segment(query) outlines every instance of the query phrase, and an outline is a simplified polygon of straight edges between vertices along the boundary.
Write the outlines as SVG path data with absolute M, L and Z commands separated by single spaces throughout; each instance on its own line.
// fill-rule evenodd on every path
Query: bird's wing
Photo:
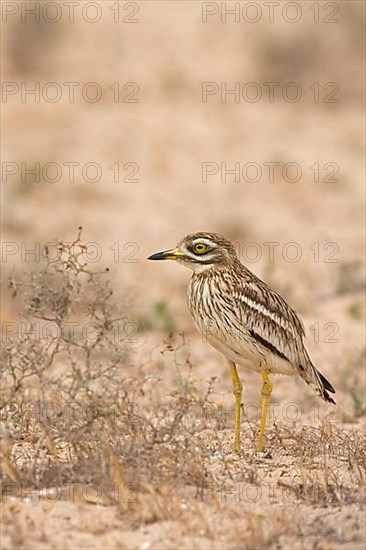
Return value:
M 234 288 L 225 294 L 223 301 L 226 305 L 226 316 L 228 309 L 235 313 L 235 320 L 231 315 L 231 326 L 234 327 L 234 332 L 227 331 L 226 342 L 229 347 L 240 355 L 245 347 L 243 340 L 249 334 L 261 355 L 265 356 L 265 352 L 269 352 L 289 362 L 303 379 L 325 400 L 334 403 L 333 399 L 329 396 L 328 391 L 334 393 L 334 388 L 330 383 L 316 368 L 313 364 L 304 345 L 303 340 L 305 333 L 302 322 L 296 313 L 281 296 L 271 289 L 262 281 L 251 274 L 250 279 L 238 281 Z M 241 334 L 244 338 L 236 337 Z
M 296 312 L 291 308 L 281 296 L 271 289 L 264 282 L 253 279 L 237 286 L 233 294 L 240 322 L 261 345 L 281 357 L 289 361 L 294 367 L 298 367 L 302 363 L 310 361 L 303 343 L 304 327 Z
M 334 389 L 330 382 L 321 374 L 313 364 L 304 345 L 303 340 L 305 333 L 303 323 L 295 312 L 282 297 L 261 281 L 254 279 L 245 283 L 238 296 L 243 306 L 241 309 L 242 321 L 254 339 L 268 350 L 288 361 L 294 366 L 298 373 L 324 400 L 335 404 L 334 400 L 330 397 L 328 392 L 335 393 Z

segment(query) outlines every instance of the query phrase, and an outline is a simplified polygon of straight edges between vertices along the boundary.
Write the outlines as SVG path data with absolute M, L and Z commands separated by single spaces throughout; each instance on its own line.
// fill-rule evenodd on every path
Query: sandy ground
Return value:
M 151 465 L 130 504 L 72 494 L 65 478 L 61 497 L 6 492 L 2 510 L 2 549 L 95 548 L 224 548 L 363 549 L 365 537 L 364 481 L 365 434 L 364 243 L 364 62 L 362 42 L 365 5 L 359 1 L 318 3 L 320 22 L 316 23 L 309 2 L 302 2 L 300 19 L 294 24 L 285 20 L 295 15 L 281 2 L 272 24 L 262 2 L 253 3 L 262 9 L 260 21 L 250 24 L 251 11 L 226 21 L 219 3 L 208 3 L 220 10 L 203 21 L 206 2 L 153 1 L 120 3 L 119 22 L 112 2 L 100 1 L 101 19 L 93 24 L 79 7 L 71 24 L 62 2 L 61 21 L 51 24 L 42 12 L 37 24 L 19 14 L 9 15 L 3 25 L 3 80 L 16 85 L 3 103 L 3 297 L 2 318 L 4 323 L 15 322 L 18 310 L 6 287 L 7 278 L 40 267 L 45 243 L 73 239 L 79 226 L 83 226 L 83 240 L 90 245 L 88 259 L 96 270 L 108 267 L 115 294 L 139 329 L 129 360 L 135 370 L 158 380 L 150 402 L 140 394 L 142 411 L 167 404 L 179 387 L 178 362 L 183 380 L 192 379 L 200 397 L 215 376 L 213 395 L 214 417 L 201 418 L 186 447 L 163 443 L 165 456 L 179 456 L 158 474 Z M 282 377 L 275 380 L 266 454 L 255 453 L 254 438 L 260 395 L 260 377 L 243 371 L 243 453 L 237 457 L 233 451 L 231 382 L 223 359 L 196 334 L 184 301 L 189 272 L 172 263 L 147 263 L 148 254 L 174 246 L 183 235 L 200 230 L 221 232 L 235 243 L 242 261 L 286 298 L 304 319 L 308 348 L 315 363 L 336 388 L 337 408 L 327 407 L 299 380 Z M 21 473 L 27 467 L 26 452 L 38 443 L 26 435 L 12 444 L 10 462 Z M 197 467 L 204 480 L 184 474 L 178 483 L 177 464 L 185 471 L 184 452 L 190 469 Z M 39 83 L 39 102 L 23 92 Z M 71 102 L 65 82 L 75 82 L 75 100 Z M 211 83 L 215 92 L 203 99 L 204 83 Z M 237 84 L 240 94 L 236 97 L 223 93 Z M 48 100 L 55 88 L 62 94 L 57 102 Z M 89 100 L 96 88 L 102 94 L 97 101 Z M 269 82 L 275 82 L 273 101 L 269 97 Z M 297 102 L 291 101 L 293 90 L 302 93 Z M 9 472 L 3 471 L 3 483 L 9 482 Z M 34 166 L 37 175 L 25 173 Z M 262 96 L 253 102 L 254 92 Z

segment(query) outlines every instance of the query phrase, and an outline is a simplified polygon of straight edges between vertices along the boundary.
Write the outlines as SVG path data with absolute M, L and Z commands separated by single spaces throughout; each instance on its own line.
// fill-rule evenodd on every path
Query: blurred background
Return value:
M 307 344 L 335 385 L 332 369 L 343 369 L 364 354 L 362 281 L 364 276 L 364 3 L 358 1 L 297 3 L 300 11 L 281 1 L 272 18 L 264 3 L 229 2 L 155 1 L 81 3 L 72 14 L 63 2 L 32 15 L 33 2 L 9 2 L 2 5 L 3 13 L 3 240 L 6 244 L 2 278 L 24 270 L 41 258 L 23 252 L 59 238 L 72 240 L 82 225 L 84 242 L 97 243 L 97 265 L 109 268 L 119 293 L 130 298 L 143 327 L 159 334 L 183 330 L 188 334 L 198 373 L 217 372 L 220 356 L 202 345 L 184 304 L 189 272 L 172 263 L 157 264 L 145 261 L 149 254 L 174 246 L 182 236 L 200 230 L 219 232 L 235 242 L 243 262 L 285 296 L 304 317 L 307 330 L 317 321 L 321 332 Z M 13 313 L 8 291 L 4 290 L 3 318 L 11 320 Z M 328 323 L 336 323 L 337 342 L 328 344 Z M 241 9 L 232 16 L 224 11 L 237 6 Z M 224 92 L 236 89 L 237 95 Z

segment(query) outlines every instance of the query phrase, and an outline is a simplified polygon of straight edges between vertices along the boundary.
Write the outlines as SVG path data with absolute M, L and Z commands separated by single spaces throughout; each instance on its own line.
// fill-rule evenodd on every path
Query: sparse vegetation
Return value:
M 11 279 L 13 297 L 24 300 L 24 312 L 17 322 L 18 329 L 5 339 L 2 355 L 1 411 L 3 444 L 1 453 L 3 500 L 14 507 L 19 502 L 49 503 L 62 502 L 104 506 L 105 514 L 114 514 L 115 521 L 132 529 L 158 522 L 183 522 L 183 532 L 207 541 L 213 548 L 225 536 L 225 545 L 239 545 L 243 532 L 252 547 L 276 547 L 276 542 L 313 532 L 313 527 L 293 523 L 294 505 L 335 511 L 345 506 L 361 506 L 365 497 L 366 440 L 363 433 L 326 423 L 314 427 L 286 426 L 276 423 L 268 433 L 266 453 L 258 455 L 255 450 L 256 424 L 247 419 L 242 427 L 245 437 L 242 455 L 233 454 L 232 435 L 232 416 L 213 400 L 215 380 L 210 380 L 205 393 L 198 390 L 187 358 L 183 366 L 179 354 L 186 342 L 171 335 L 166 342 L 166 350 L 174 359 L 177 376 L 168 398 L 157 398 L 154 389 L 162 380 L 154 380 L 134 362 L 133 346 L 116 326 L 128 322 L 127 312 L 116 308 L 112 284 L 106 280 L 108 274 L 91 271 L 83 258 L 84 246 L 80 233 L 70 244 L 59 241 L 57 259 L 46 259 L 40 271 L 31 273 L 21 282 Z M 27 547 L 18 530 L 9 528 L 10 544 L 20 548 Z M 215 513 L 233 527 L 225 534 L 215 526 Z M 334 532 L 329 535 L 332 542 L 341 544 L 344 536 Z M 279 519 L 277 508 L 279 503 L 287 520 Z M 9 524 L 8 510 L 3 521 Z

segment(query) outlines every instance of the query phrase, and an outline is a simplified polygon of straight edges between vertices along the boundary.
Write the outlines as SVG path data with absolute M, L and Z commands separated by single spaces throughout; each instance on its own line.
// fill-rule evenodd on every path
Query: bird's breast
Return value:
M 212 338 L 226 340 L 229 333 L 238 337 L 243 334 L 243 328 L 232 301 L 227 299 L 228 291 L 226 287 L 226 283 L 222 278 L 218 282 L 216 275 L 209 277 L 192 277 L 188 288 L 187 299 L 190 312 L 198 329 L 205 336 L 209 339 Z

